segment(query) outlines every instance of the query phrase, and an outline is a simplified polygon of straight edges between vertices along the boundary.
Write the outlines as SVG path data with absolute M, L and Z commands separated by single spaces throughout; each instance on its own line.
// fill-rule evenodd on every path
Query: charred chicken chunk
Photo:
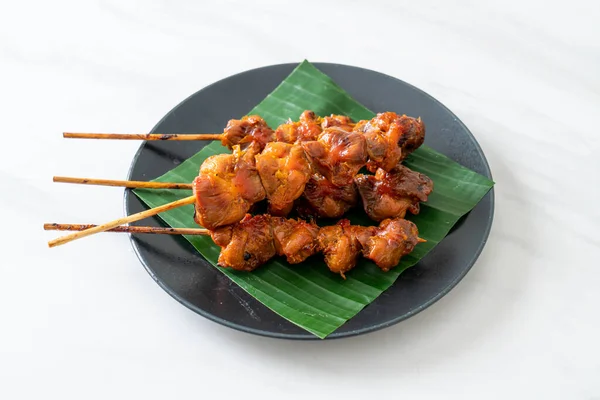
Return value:
M 299 121 L 294 122 L 289 119 L 287 123 L 281 125 L 276 129 L 275 134 L 276 140 L 287 143 L 294 143 L 298 141 L 316 140 L 322 130 L 320 125 L 321 121 L 320 117 L 316 116 L 314 112 L 307 110 L 299 116 Z
M 224 267 L 242 271 L 252 271 L 260 265 L 265 263 L 276 254 L 273 238 L 273 231 L 271 225 L 270 217 L 266 215 L 253 216 L 247 215 L 240 222 L 230 227 L 226 227 L 219 229 L 212 233 L 213 239 L 222 249 L 218 259 L 218 265 Z
M 347 132 L 339 128 L 326 128 L 316 141 L 303 142 L 302 146 L 306 153 L 314 169 L 332 183 L 337 186 L 341 186 L 351 184 L 354 177 L 365 164 L 367 157 L 367 148 L 365 138 L 362 134 L 351 132 Z
M 361 132 L 366 138 L 369 160 L 366 167 L 372 172 L 379 168 L 389 171 L 423 143 L 425 134 L 425 126 L 421 120 L 406 116 L 400 116 L 393 112 L 379 113 L 376 117 L 368 121 L 361 121 L 355 126 L 354 131 Z
M 243 152 L 238 145 L 233 147 L 233 153 L 235 161 L 234 174 L 232 178 L 232 182 L 238 190 L 241 196 L 246 200 L 252 204 L 256 203 L 265 199 L 266 193 L 256 165 L 256 157 L 260 152 L 260 147 L 258 143 L 252 142 Z
M 201 166 L 200 173 L 193 181 L 193 190 L 196 197 L 194 219 L 200 225 L 208 229 L 212 230 L 220 226 L 231 224 L 236 222 L 243 218 L 250 208 L 250 203 L 241 197 L 238 190 L 231 182 L 234 175 L 235 159 L 233 155 L 225 154 L 208 157 Z
M 251 144 L 246 152 L 242 152 L 238 146 L 234 146 L 234 154 L 224 154 L 212 156 L 206 159 L 201 166 L 199 175 L 194 179 L 193 188 L 196 198 L 194 219 L 200 225 L 211 230 L 240 221 L 249 210 L 252 204 L 264 199 L 266 195 L 256 168 L 253 154 L 257 151 L 257 144 Z
M 417 244 L 425 240 L 418 238 L 418 231 L 415 224 L 405 219 L 395 218 L 397 219 L 387 219 L 381 222 L 374 235 L 370 236 L 363 245 L 363 256 L 374 261 L 376 265 L 384 271 L 388 271 L 399 264 L 401 257 L 411 253 Z
M 337 273 L 345 278 L 345 273 L 355 267 L 358 258 L 361 250 L 361 245 L 351 228 L 349 220 L 344 219 L 340 221 L 335 225 L 331 226 L 327 226 L 320 229 L 318 237 L 319 248 L 323 252 L 327 266 L 332 272 Z
M 221 141 L 222 145 L 232 149 L 234 145 L 239 145 L 243 148 L 255 141 L 259 146 L 261 150 L 267 143 L 275 140 L 275 136 L 273 131 L 261 117 L 256 115 L 244 116 L 241 120 L 233 119 L 229 121 L 224 131 Z
M 358 194 L 354 183 L 343 186 L 336 186 L 319 174 L 313 174 L 307 183 L 303 194 L 303 198 L 308 206 L 308 210 L 304 213 L 315 217 L 334 218 L 340 217 L 350 209 L 356 205 L 358 201 Z
M 301 196 L 310 177 L 310 166 L 302 148 L 298 145 L 279 142 L 273 142 L 268 144 L 260 154 L 256 156 L 256 167 L 260 176 L 261 181 L 269 201 L 269 211 L 276 216 L 285 216 L 290 212 L 296 199 Z
M 328 117 L 324 117 L 321 126 L 324 130 L 325 129 L 333 127 L 336 127 L 348 132 L 352 131 L 355 125 L 349 117 L 341 115 L 336 115 L 332 114 L 332 115 Z
M 318 226 L 313 223 L 300 220 L 287 219 L 278 217 L 271 217 L 272 223 L 275 247 L 278 255 L 286 256 L 287 261 L 291 264 L 296 264 L 303 261 L 317 251 L 317 237 L 319 230 Z
M 364 210 L 371 219 L 378 221 L 388 218 L 404 218 L 408 210 L 413 214 L 419 214 L 419 203 L 426 201 L 433 188 L 433 182 L 426 175 L 413 171 L 403 165 L 399 165 L 389 172 L 379 169 L 375 175 L 357 175 L 354 180 L 363 203 Z

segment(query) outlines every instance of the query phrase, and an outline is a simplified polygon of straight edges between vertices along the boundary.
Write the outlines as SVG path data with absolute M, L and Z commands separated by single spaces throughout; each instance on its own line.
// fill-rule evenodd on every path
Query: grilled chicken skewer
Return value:
M 366 211 L 374 219 L 379 221 L 388 217 L 404 217 L 406 210 L 417 213 L 419 209 L 418 202 L 426 200 L 432 189 L 432 182 L 427 177 L 400 166 L 399 161 L 423 142 L 424 127 L 420 120 L 391 113 L 381 113 L 371 120 L 353 124 L 348 117 L 336 116 L 321 118 L 306 110 L 297 122 L 289 122 L 272 131 L 261 117 L 253 116 L 229 121 L 221 143 L 232 149 L 233 153 L 213 156 L 206 159 L 193 183 L 195 198 L 195 221 L 210 230 L 240 221 L 254 203 L 269 198 L 269 212 L 277 216 L 286 216 L 298 198 L 304 194 L 304 214 L 337 218 L 355 204 L 358 196 L 354 186 L 356 181 Z M 364 166 L 378 173 L 374 179 L 356 173 Z M 394 181 L 396 165 L 398 172 L 407 179 L 396 179 L 394 185 L 382 184 L 383 179 Z M 374 204 L 381 195 L 387 200 L 381 205 Z M 415 182 L 408 191 L 402 188 L 407 183 Z
M 251 143 L 257 143 L 261 150 L 270 142 L 300 143 L 321 141 L 324 147 L 336 147 L 335 138 L 336 132 L 357 133 L 363 137 L 364 141 L 352 135 L 346 135 L 344 140 L 354 141 L 369 154 L 368 167 L 373 173 L 378 167 L 388 171 L 395 166 L 424 142 L 425 127 L 421 120 L 391 112 L 380 113 L 374 118 L 353 123 L 349 117 L 340 115 L 332 115 L 328 117 L 317 117 L 314 112 L 307 110 L 302 113 L 297 122 L 289 121 L 273 131 L 260 116 L 252 115 L 246 116 L 239 120 L 231 119 L 222 134 L 122 134 L 100 133 L 63 133 L 64 138 L 74 138 L 134 140 L 219 140 L 231 150 L 236 145 L 246 146 Z M 315 153 L 323 150 L 321 145 L 311 143 L 304 146 L 306 151 Z M 320 140 L 319 136 L 325 132 L 329 134 L 325 140 Z
M 290 264 L 296 264 L 319 252 L 323 253 L 329 269 L 345 278 L 344 274 L 354 268 L 361 254 L 376 263 L 384 272 L 396 266 L 404 255 L 409 254 L 418 243 L 425 242 L 418 235 L 417 227 L 411 222 L 400 218 L 383 220 L 378 227 L 351 226 L 348 220 L 342 220 L 335 225 L 320 228 L 312 222 L 265 215 L 253 216 L 247 215 L 238 223 L 211 231 L 204 229 L 164 228 L 128 226 L 119 226 L 106 231 L 117 232 L 167 234 L 210 235 L 215 243 L 222 248 L 218 261 L 218 266 L 244 271 L 252 271 L 276 255 L 284 256 Z M 57 224 L 44 224 L 44 230 L 57 230 L 83 231 L 97 225 Z
M 217 229 L 211 233 L 214 242 L 222 248 L 218 261 L 219 266 L 238 270 L 251 271 L 263 264 L 276 255 L 285 256 L 290 264 L 300 263 L 317 252 L 322 252 L 329 269 L 345 278 L 344 274 L 355 267 L 360 255 L 371 260 L 385 272 L 399 264 L 401 257 L 410 253 L 417 244 L 426 241 L 418 237 L 418 230 L 415 224 L 407 220 L 399 218 L 383 220 L 378 227 L 366 227 L 353 225 L 347 220 L 341 220 L 335 225 L 320 228 L 312 222 L 265 215 L 252 216 L 248 214 L 239 223 Z
M 366 165 L 372 173 L 379 168 L 389 171 L 424 142 L 425 128 L 421 120 L 391 112 L 380 113 L 371 120 L 362 120 L 355 124 L 347 116 L 333 115 L 324 118 L 316 116 L 314 112 L 308 110 L 303 112 L 297 122 L 290 121 L 281 125 L 274 131 L 267 124 L 265 120 L 256 115 L 246 116 L 239 120 L 231 119 L 222 134 L 195 135 L 191 134 L 106 134 L 63 133 L 66 138 L 126 139 L 145 140 L 196 140 L 219 139 L 223 145 L 232 150 L 238 144 L 242 150 L 252 144 L 258 145 L 260 152 L 270 143 L 277 142 L 300 145 L 311 162 L 313 169 L 320 173 L 337 186 L 349 184 L 359 169 Z
M 247 116 L 239 120 L 230 120 L 222 134 L 190 135 L 166 134 L 128 135 L 64 133 L 64 137 L 77 138 L 162 140 L 218 140 L 234 152 L 210 157 L 202 164 L 199 174 L 191 185 L 194 195 L 168 204 L 99 225 L 66 226 L 58 224 L 45 225 L 45 229 L 68 229 L 77 231 L 49 242 L 50 247 L 103 231 L 151 232 L 147 227 L 125 227 L 121 226 L 183 205 L 195 204 L 194 220 L 209 230 L 214 242 L 222 248 L 218 265 L 249 272 L 267 261 L 276 254 L 285 256 L 290 264 L 299 263 L 318 251 L 322 251 L 329 269 L 342 275 L 354 267 L 360 254 L 372 260 L 385 272 L 393 267 L 421 241 L 416 226 L 403 218 L 407 210 L 417 214 L 420 201 L 425 201 L 432 188 L 432 180 L 400 165 L 401 161 L 424 142 L 424 126 L 420 120 L 391 113 L 381 113 L 371 120 L 354 123 L 346 116 L 317 117 L 312 111 L 305 111 L 297 122 L 288 121 L 274 131 L 259 116 Z M 339 216 L 356 203 L 359 193 L 366 211 L 375 220 L 382 221 L 379 227 L 352 226 L 346 219 L 333 226 L 318 228 L 314 223 L 283 218 L 302 195 L 306 210 L 311 210 L 322 216 Z M 114 181 L 64 178 L 57 176 L 56 181 L 87 184 L 97 184 L 132 187 L 151 187 L 190 189 L 190 184 Z M 269 211 L 275 215 L 251 216 L 247 213 L 252 205 L 266 198 L 269 200 Z M 376 175 L 372 176 L 357 174 L 363 166 Z M 208 230 L 198 230 L 191 234 L 208 234 Z M 152 232 L 174 234 L 172 229 Z
M 374 175 L 357 174 L 352 185 L 337 187 L 318 174 L 314 174 L 308 179 L 301 197 L 295 201 L 299 215 L 305 218 L 339 218 L 358 203 L 360 199 L 367 215 L 374 221 L 380 221 L 386 218 L 404 218 L 407 212 L 418 215 L 420 202 L 425 202 L 432 190 L 432 183 L 430 178 L 401 165 L 389 172 L 380 170 Z M 196 181 L 196 220 L 200 225 L 214 229 L 240 220 L 251 208 L 254 203 L 267 197 L 266 193 L 260 190 L 255 178 L 249 179 L 252 174 L 251 170 L 244 170 L 247 177 L 234 179 L 236 169 L 235 158 L 230 155 L 223 155 L 202 166 L 206 175 Z M 162 189 L 194 189 L 194 184 L 154 182 L 118 181 L 100 179 L 55 177 L 54 182 L 78 183 L 135 188 Z M 286 183 L 284 179 L 281 187 L 274 186 L 272 199 L 279 195 L 286 196 Z M 257 186 L 258 190 L 250 189 Z M 211 175 L 206 172 L 210 169 Z

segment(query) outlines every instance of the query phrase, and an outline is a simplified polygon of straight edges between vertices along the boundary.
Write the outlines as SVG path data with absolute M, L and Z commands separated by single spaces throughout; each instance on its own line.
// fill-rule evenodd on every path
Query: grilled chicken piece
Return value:
M 377 234 L 379 228 L 375 226 L 366 226 L 352 225 L 348 228 L 351 235 L 356 238 L 361 246 L 361 248 L 365 248 L 369 239 L 373 236 Z
M 286 256 L 287 261 L 291 264 L 296 264 L 302 262 L 317 251 L 317 236 L 320 228 L 315 224 L 300 220 L 287 219 L 279 217 L 271 217 L 275 247 L 278 255 Z
M 256 164 L 256 157 L 260 152 L 260 145 L 253 141 L 243 152 L 238 145 L 233 147 L 233 153 L 235 160 L 234 176 L 231 181 L 237 188 L 241 196 L 251 204 L 264 200 L 266 197 L 266 192 L 262 183 Z
M 395 218 L 397 219 L 387 219 L 381 222 L 375 233 L 365 240 L 363 246 L 363 256 L 374 261 L 376 265 L 384 271 L 388 271 L 399 264 L 401 257 L 412 252 L 415 246 L 419 243 L 425 240 L 418 238 L 418 231 L 415 224 L 405 219 Z
M 274 133 L 277 141 L 288 143 L 293 143 L 300 141 L 316 140 L 322 131 L 321 125 L 321 118 L 317 116 L 312 111 L 306 110 L 299 116 L 299 121 L 295 122 L 288 120 L 288 122 L 279 126 Z
M 234 225 L 228 225 L 215 230 L 210 232 L 211 237 L 214 243 L 220 247 L 226 247 L 230 243 L 232 238 L 233 230 Z
M 317 217 L 332 218 L 336 218 L 340 217 L 350 209 L 356 205 L 358 201 L 358 194 L 355 185 L 351 184 L 339 187 L 334 185 L 320 174 L 313 174 L 307 183 L 303 194 L 303 198 L 309 209 L 305 211 L 305 214 Z
M 265 189 L 267 197 L 269 201 L 269 211 L 276 216 L 285 216 L 290 212 L 296 199 L 301 196 L 305 189 L 305 185 L 309 179 L 311 170 L 307 159 L 304 152 L 300 146 L 296 144 L 290 144 L 279 142 L 273 142 L 267 144 L 263 151 L 256 156 L 256 165 L 262 184 Z
M 223 136 L 221 141 L 222 145 L 231 149 L 236 145 L 240 145 L 244 148 L 251 143 L 256 142 L 262 150 L 267 143 L 275 140 L 275 136 L 273 131 L 261 117 L 256 115 L 244 116 L 241 120 L 233 119 L 229 121 L 224 131 Z
M 222 226 L 237 222 L 250 210 L 250 204 L 242 198 L 230 184 L 229 182 L 213 175 L 200 175 L 193 181 L 193 187 L 196 199 L 194 218 L 195 222 L 208 229 L 212 230 Z
M 340 221 L 335 225 L 321 228 L 318 235 L 319 248 L 323 252 L 327 266 L 333 272 L 341 275 L 345 279 L 345 273 L 354 268 L 361 251 L 361 245 L 353 231 L 349 220 L 345 219 Z
M 259 150 L 259 145 L 251 142 L 245 152 L 241 152 L 239 144 L 233 147 L 233 154 L 224 154 L 212 156 L 206 159 L 201 166 L 199 175 L 194 179 L 193 187 L 196 198 L 194 219 L 200 225 L 211 230 L 240 221 L 249 210 L 253 204 L 264 199 L 266 194 L 255 166 L 255 155 Z
M 367 166 L 370 172 L 374 172 L 379 168 L 389 171 L 423 143 L 425 134 L 425 127 L 422 121 L 405 115 L 400 116 L 393 112 L 379 113 L 374 119 L 361 121 L 354 127 L 354 132 L 360 132 L 364 135 L 367 142 L 367 147 L 369 159 Z
M 337 127 L 343 130 L 348 132 L 352 131 L 355 125 L 349 117 L 341 115 L 336 115 L 332 114 L 332 115 L 328 117 L 324 117 L 321 126 L 324 130 L 325 129 L 333 127 Z
M 276 254 L 273 238 L 273 231 L 271 225 L 271 221 L 269 215 L 262 215 L 256 216 L 246 215 L 240 222 L 230 227 L 224 227 L 212 233 L 213 239 L 222 249 L 218 259 L 218 265 L 224 267 L 242 271 L 252 271 L 260 265 L 265 263 Z
M 196 197 L 194 219 L 200 225 L 208 229 L 212 230 L 218 227 L 234 223 L 243 218 L 250 208 L 250 204 L 240 195 L 238 190 L 231 182 L 234 176 L 235 158 L 231 153 L 208 157 L 200 168 L 200 174 L 193 180 L 193 190 Z
M 351 184 L 354 177 L 365 164 L 367 157 L 367 148 L 365 138 L 362 134 L 352 132 L 348 132 L 336 127 L 324 129 L 317 141 L 302 142 L 302 146 L 306 153 L 314 169 L 336 186 L 342 186 Z
M 376 221 L 380 221 L 389 218 L 404 218 L 408 210 L 413 214 L 418 214 L 420 210 L 419 203 L 426 201 L 433 188 L 433 182 L 426 175 L 413 171 L 403 165 L 399 165 L 389 172 L 379 169 L 375 175 L 357 175 L 354 180 L 362 200 L 364 209 L 370 218 Z

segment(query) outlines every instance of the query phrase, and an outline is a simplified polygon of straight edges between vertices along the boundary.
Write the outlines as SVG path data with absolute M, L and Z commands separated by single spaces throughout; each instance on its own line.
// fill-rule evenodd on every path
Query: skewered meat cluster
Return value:
M 404 218 L 407 211 L 413 214 L 418 214 L 420 210 L 419 202 L 427 201 L 428 195 L 433 191 L 433 182 L 425 175 L 411 170 L 400 164 L 389 172 L 378 169 L 375 175 L 358 174 L 354 179 L 354 184 L 343 186 L 335 186 L 321 175 L 315 174 L 309 180 L 299 204 L 299 213 L 305 217 L 319 217 L 336 218 L 341 216 L 356 204 L 360 194 L 364 209 L 371 220 L 380 221 L 386 218 Z
M 217 229 L 211 233 L 214 242 L 222 248 L 218 261 L 219 266 L 250 272 L 276 255 L 285 256 L 290 265 L 299 263 L 317 252 L 323 252 L 328 269 L 344 277 L 345 273 L 354 268 L 360 255 L 373 261 L 383 270 L 387 271 L 398 264 L 402 256 L 410 253 L 418 243 L 424 241 L 418 237 L 417 227 L 410 221 L 398 218 L 385 220 L 377 227 L 352 226 L 348 220 L 341 220 L 336 225 L 320 228 L 315 224 L 304 221 L 264 215 L 252 216 L 247 214 L 239 223 Z
M 322 118 L 306 110 L 297 122 L 289 121 L 273 130 L 258 115 L 230 121 L 222 135 L 203 135 L 219 138 L 232 150 L 231 154 L 216 155 L 206 159 L 192 185 L 195 195 L 101 225 L 81 228 L 79 232 L 49 242 L 50 247 L 99 232 L 120 228 L 124 224 L 189 204 L 195 204 L 194 220 L 206 228 L 190 234 L 210 234 L 216 244 L 222 248 L 218 261 L 220 266 L 245 271 L 252 271 L 276 255 L 285 256 L 290 265 L 300 263 L 317 252 L 322 252 L 328 269 L 343 276 L 355 266 L 360 255 L 371 260 L 384 271 L 391 269 L 422 240 L 418 236 L 417 226 L 404 219 L 406 212 L 419 213 L 419 202 L 426 201 L 434 186 L 429 178 L 400 164 L 403 159 L 423 143 L 424 127 L 420 120 L 388 112 L 379 114 L 371 120 L 354 123 L 348 117 L 335 115 Z M 296 203 L 300 203 L 301 214 L 315 216 L 338 217 L 356 204 L 359 197 L 363 200 L 364 209 L 371 219 L 381 222 L 378 227 L 353 226 L 345 219 L 332 226 L 320 228 L 313 222 L 284 218 Z M 254 204 L 265 199 L 269 200 L 269 214 L 252 216 L 248 213 Z M 374 175 L 358 174 L 364 166 Z M 179 188 L 180 184 L 161 183 Z M 129 185 L 140 182 L 124 182 Z M 145 228 L 144 232 L 156 232 Z M 166 139 L 162 136 L 153 139 Z M 161 233 L 174 233 L 170 230 Z
M 330 270 L 342 275 L 354 267 L 360 254 L 364 257 L 373 261 L 378 267 L 387 272 L 398 264 L 402 256 L 409 254 L 419 242 L 425 242 L 418 237 L 418 231 L 415 224 L 407 220 L 399 218 L 383 220 L 378 227 L 352 226 L 348 220 L 341 220 L 335 225 L 321 228 L 318 239 L 320 247 L 325 256 L 325 260 Z
M 211 232 L 214 242 L 222 248 L 218 265 L 244 271 L 252 271 L 276 255 L 285 256 L 290 265 L 299 263 L 317 252 L 323 252 L 328 269 L 343 276 L 355 266 L 360 255 L 372 260 L 384 271 L 394 267 L 403 255 L 410 253 L 419 240 L 417 228 L 413 223 L 403 219 L 407 212 L 418 214 L 420 201 L 426 201 L 434 185 L 429 178 L 400 164 L 402 159 L 423 143 L 424 127 L 420 120 L 391 113 L 383 113 L 372 119 L 354 124 L 348 117 L 335 115 L 321 118 L 306 110 L 297 122 L 288 121 L 273 132 L 260 117 L 250 116 L 228 122 L 222 142 L 233 150 L 232 154 L 210 156 L 201 167 L 199 176 L 194 180 L 194 192 L 196 197 L 195 220 Z M 341 220 L 336 225 L 320 228 L 312 222 L 284 218 L 298 202 L 300 215 L 338 217 L 356 205 L 360 196 L 367 216 L 382 223 L 377 227 L 352 226 L 348 220 Z M 269 215 L 247 215 L 253 204 L 266 198 L 269 202 Z M 359 170 L 366 166 L 374 175 L 359 174 Z
M 375 118 L 355 124 L 346 116 L 333 115 L 325 118 L 317 117 L 312 111 L 305 111 L 297 122 L 288 121 L 274 131 L 257 115 L 229 121 L 221 142 L 233 150 L 233 156 L 216 155 L 207 159 L 194 183 L 196 198 L 196 221 L 210 230 L 241 220 L 253 204 L 265 198 L 269 199 L 269 211 L 276 216 L 286 216 L 292 209 L 296 200 L 302 196 L 301 206 L 304 215 L 334 218 L 339 217 L 358 202 L 357 185 L 368 215 L 378 221 L 388 217 L 404 216 L 407 210 L 418 214 L 418 202 L 425 201 L 432 188 L 431 180 L 397 164 L 424 142 L 424 126 L 420 120 L 390 112 L 378 114 Z M 375 177 L 357 174 L 363 166 L 376 173 Z M 385 200 L 379 204 L 377 198 L 384 195 Z

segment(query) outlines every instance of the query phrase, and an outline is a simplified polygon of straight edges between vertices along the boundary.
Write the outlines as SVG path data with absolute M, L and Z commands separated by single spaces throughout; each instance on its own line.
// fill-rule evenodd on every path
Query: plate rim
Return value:
M 486 228 L 481 237 L 482 241 L 462 272 L 444 288 L 418 307 L 402 315 L 384 322 L 347 332 L 333 332 L 324 339 L 319 338 L 308 331 L 301 334 L 289 334 L 266 331 L 245 326 L 222 318 L 196 306 L 183 298 L 161 281 L 157 277 L 147 264 L 141 254 L 133 236 L 129 234 L 129 240 L 138 259 L 151 278 L 167 293 L 179 303 L 183 305 L 191 311 L 219 324 L 235 330 L 260 336 L 279 339 L 298 340 L 328 340 L 346 338 L 374 332 L 397 324 L 427 309 L 454 289 L 473 267 L 487 243 L 493 223 L 495 212 L 495 194 L 493 186 L 480 201 L 489 196 L 490 206 L 490 214 L 486 222 Z M 464 130 L 473 143 L 476 151 L 483 161 L 484 171 L 483 175 L 493 181 L 492 173 L 487 159 L 478 141 L 470 130 L 457 115 L 437 99 L 421 89 L 403 80 L 381 72 L 365 68 L 344 64 L 325 62 L 311 62 L 318 70 L 320 65 L 348 68 L 378 74 L 401 83 L 424 95 L 447 111 Z M 292 67 L 292 70 L 301 63 L 282 63 L 263 66 L 242 71 L 222 78 L 193 92 L 178 103 L 163 116 L 152 128 L 149 133 L 154 133 L 164 120 L 190 99 L 200 92 L 231 78 L 259 70 L 276 67 Z M 131 180 L 132 174 L 138 159 L 146 146 L 146 142 L 142 142 L 133 157 L 127 172 L 127 180 Z M 129 189 L 125 189 L 123 196 L 124 213 L 128 216 L 129 198 L 136 195 Z M 280 315 L 269 309 L 274 315 L 285 320 Z

